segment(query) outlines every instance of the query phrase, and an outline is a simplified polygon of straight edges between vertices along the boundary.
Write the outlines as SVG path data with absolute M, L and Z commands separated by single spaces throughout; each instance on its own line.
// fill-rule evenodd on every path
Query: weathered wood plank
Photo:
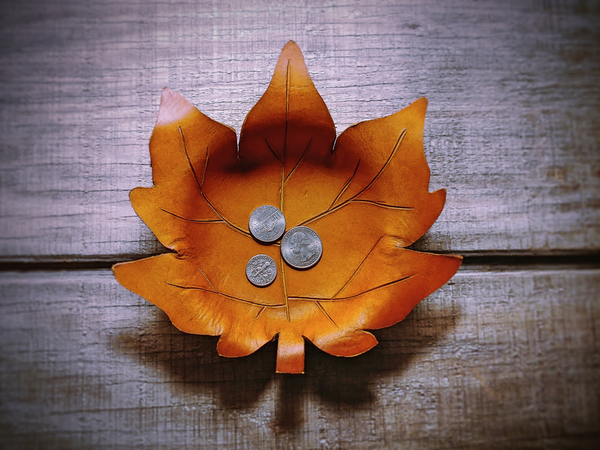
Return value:
M 88 449 L 183 448 L 404 448 L 491 448 L 596 448 L 600 442 L 600 304 L 598 300 L 600 269 L 489 272 L 461 270 L 451 283 L 420 304 L 402 324 L 376 332 L 381 344 L 363 356 L 349 359 L 330 357 L 310 347 L 305 376 L 275 376 L 273 343 L 250 357 L 231 360 L 217 356 L 215 348 L 216 339 L 179 333 L 155 307 L 117 285 L 109 271 L 0 273 L 0 448 Z
M 239 130 L 246 113 L 265 90 L 280 48 L 291 38 L 302 46 L 311 72 L 340 132 L 354 122 L 390 114 L 424 95 L 430 100 L 424 140 L 432 172 L 432 189 L 448 188 L 447 207 L 419 248 L 465 252 L 499 251 L 544 253 L 586 249 L 598 251 L 600 244 L 600 154 L 598 150 L 600 119 L 600 45 L 599 11 L 592 2 L 546 1 L 471 1 L 463 0 L 420 2 L 394 1 L 302 2 L 186 2 L 177 5 L 160 1 L 47 2 L 32 0 L 24 2 L 3 2 L 0 9 L 0 252 L 4 260 L 121 258 L 160 251 L 154 238 L 132 211 L 126 193 L 135 186 L 152 184 L 147 144 L 157 112 L 160 91 L 165 85 L 178 90 L 208 115 Z

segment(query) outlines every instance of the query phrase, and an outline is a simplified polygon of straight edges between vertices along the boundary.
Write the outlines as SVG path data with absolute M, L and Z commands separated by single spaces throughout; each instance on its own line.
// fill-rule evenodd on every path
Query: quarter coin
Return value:
M 277 208 L 271 205 L 261 205 L 251 213 L 249 221 L 249 228 L 250 232 L 254 238 L 263 243 L 271 243 L 276 241 L 281 238 L 285 230 L 286 223 L 283 213 Z
M 318 234 L 310 228 L 303 226 L 299 226 L 293 228 L 285 233 L 281 243 L 281 253 L 286 263 L 295 268 L 300 269 L 307 269 L 313 267 L 320 260 L 323 250 L 322 242 Z
M 270 285 L 275 280 L 277 273 L 277 267 L 275 262 L 269 255 L 260 254 L 252 257 L 248 262 L 246 268 L 246 275 L 249 281 L 256 286 L 263 287 Z

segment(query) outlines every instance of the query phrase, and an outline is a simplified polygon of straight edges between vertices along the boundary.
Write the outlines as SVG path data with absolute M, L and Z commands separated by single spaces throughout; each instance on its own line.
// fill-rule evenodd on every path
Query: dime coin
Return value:
M 246 268 L 246 275 L 249 281 L 256 286 L 263 287 L 270 285 L 275 280 L 277 273 L 277 267 L 275 262 L 269 255 L 260 254 L 251 258 L 248 262 Z
M 286 223 L 283 213 L 276 207 L 269 205 L 262 205 L 257 208 L 251 213 L 249 221 L 249 230 L 253 237 L 259 241 L 265 243 L 271 243 L 276 241 L 284 234 Z
M 306 269 L 314 266 L 321 259 L 323 248 L 322 242 L 318 234 L 310 228 L 303 226 L 299 226 L 293 228 L 285 233 L 281 243 L 281 253 L 285 261 L 291 266 L 298 269 Z

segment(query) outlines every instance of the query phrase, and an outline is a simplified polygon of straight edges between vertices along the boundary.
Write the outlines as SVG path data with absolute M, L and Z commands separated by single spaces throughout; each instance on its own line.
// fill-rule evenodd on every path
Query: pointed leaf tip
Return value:
M 165 126 L 176 122 L 182 119 L 195 109 L 185 98 L 178 93 L 170 89 L 165 87 L 162 92 L 158 117 L 156 122 L 156 126 Z
M 285 45 L 282 50 L 282 51 L 288 48 L 293 48 L 301 52 L 300 48 L 299 47 L 295 41 L 291 40 L 289 40 Z
M 421 97 L 413 102 L 412 104 L 407 107 L 409 108 L 413 108 L 423 113 L 423 119 L 424 121 L 424 116 L 427 109 L 428 103 L 428 101 L 426 97 Z
M 308 73 L 305 63 L 304 58 L 302 51 L 298 45 L 293 41 L 289 41 L 283 48 L 278 59 L 277 66 L 281 66 L 285 67 L 287 64 L 287 60 L 291 60 L 293 64 L 297 65 L 296 69 L 302 67 L 301 71 Z

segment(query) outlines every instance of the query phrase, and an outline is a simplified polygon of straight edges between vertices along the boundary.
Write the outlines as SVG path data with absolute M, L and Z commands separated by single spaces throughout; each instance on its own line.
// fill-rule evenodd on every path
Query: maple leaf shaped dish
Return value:
M 338 356 L 356 356 L 374 347 L 378 340 L 368 331 L 393 325 L 404 319 L 417 303 L 446 283 L 455 274 L 463 259 L 459 256 L 422 253 L 405 248 L 422 236 L 440 215 L 445 202 L 445 191 L 428 192 L 430 174 L 423 151 L 423 129 L 427 99 L 420 99 L 393 115 L 351 126 L 336 139 L 335 126 L 327 108 L 312 82 L 299 47 L 291 41 L 283 48 L 267 91 L 249 113 L 242 127 L 238 151 L 235 131 L 205 116 L 180 95 L 167 88 L 163 90 L 158 117 L 150 142 L 154 187 L 131 190 L 131 205 L 164 246 L 176 252 L 114 265 L 113 270 L 119 283 L 163 309 L 177 328 L 187 333 L 220 336 L 217 348 L 221 356 L 234 357 L 249 355 L 274 338 L 278 339 L 276 372 L 303 373 L 305 338 L 327 353 Z M 301 224 L 316 231 L 324 244 L 321 260 L 309 270 L 297 270 L 284 263 L 278 243 L 266 246 L 253 239 L 248 228 L 249 215 L 260 205 L 274 205 L 283 212 L 288 230 Z M 265 288 L 252 285 L 246 277 L 246 263 L 256 254 L 266 254 L 276 261 L 278 272 L 274 282 Z

